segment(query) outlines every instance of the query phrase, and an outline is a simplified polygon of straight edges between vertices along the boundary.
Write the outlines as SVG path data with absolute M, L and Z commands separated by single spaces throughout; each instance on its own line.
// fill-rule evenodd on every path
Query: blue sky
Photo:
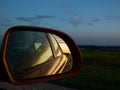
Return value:
M 5 31 L 10 27 L 12 26 L 19 25 L 28 25 L 39 26 L 57 29 L 67 33 L 68 34 L 75 40 L 77 44 L 86 45 L 119 45 L 120 47 L 120 0 L 18 0 L 1 0 L 0 5 L 0 36 L 3 36 Z

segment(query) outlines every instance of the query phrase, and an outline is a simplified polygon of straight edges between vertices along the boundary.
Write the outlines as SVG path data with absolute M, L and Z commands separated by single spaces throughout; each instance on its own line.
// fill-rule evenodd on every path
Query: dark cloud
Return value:
M 101 20 L 100 19 L 93 17 L 91 17 L 91 18 L 93 22 L 97 22 Z
M 77 11 L 77 8 L 72 5 L 70 5 L 69 3 L 65 4 L 62 6 L 62 10 L 64 13 L 69 15 L 68 20 L 70 24 L 72 24 L 73 26 L 78 26 L 79 24 L 81 24 L 82 21 L 81 21 L 81 17 L 80 18 Z M 69 17 L 71 17 L 70 19 Z M 67 20 L 65 19 L 65 20 Z M 65 18 L 65 17 L 64 17 Z
M 95 23 L 100 21 L 101 19 L 94 17 L 86 18 L 75 16 L 76 17 L 69 18 L 69 22 L 74 26 L 76 26 L 80 24 L 83 24 L 91 26 L 95 24 Z
M 36 15 L 32 17 L 16 17 L 16 21 L 17 20 L 28 22 L 33 22 L 39 19 L 45 19 L 50 18 L 54 18 L 54 16 L 46 15 Z
M 89 18 L 87 22 L 86 20 L 86 24 L 90 26 L 93 26 L 95 23 L 100 21 L 101 19 L 95 17 L 91 17 L 90 20 Z
M 120 16 L 105 16 L 105 19 L 108 20 L 120 20 Z
M 56 16 L 44 15 L 37 15 L 36 14 L 35 19 L 45 19 L 50 18 L 54 18 Z
M 75 26 L 79 25 L 81 22 L 81 21 L 80 17 L 73 17 L 72 19 L 71 17 L 70 23 Z
M 32 18 L 21 17 L 17 17 L 16 19 L 21 21 L 25 21 L 29 22 L 32 21 Z

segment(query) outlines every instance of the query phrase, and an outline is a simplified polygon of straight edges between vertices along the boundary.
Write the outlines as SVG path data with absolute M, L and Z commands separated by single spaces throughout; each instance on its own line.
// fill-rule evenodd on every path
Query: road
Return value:
M 60 86 L 47 83 L 36 84 L 28 85 L 22 85 L 18 86 L 20 85 L 15 85 L 4 82 L 0 82 L 0 90 L 1 90 L 1 88 L 4 90 L 76 90 L 78 89 L 73 89 L 66 87 L 64 87 Z

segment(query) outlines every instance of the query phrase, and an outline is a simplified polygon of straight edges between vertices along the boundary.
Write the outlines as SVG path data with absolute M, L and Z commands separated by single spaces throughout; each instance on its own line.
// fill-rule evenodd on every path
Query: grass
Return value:
M 120 52 L 116 51 L 82 51 L 84 64 L 83 70 L 77 75 L 73 77 L 69 78 L 56 81 L 52 82 L 54 83 L 65 86 L 73 88 L 76 88 L 82 90 L 100 89 L 101 90 L 101 89 L 105 90 L 103 89 L 111 90 L 120 89 Z

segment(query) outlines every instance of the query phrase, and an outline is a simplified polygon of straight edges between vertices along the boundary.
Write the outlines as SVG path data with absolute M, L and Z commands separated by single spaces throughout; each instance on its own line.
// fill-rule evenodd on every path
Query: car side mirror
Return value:
M 71 38 L 71 37 L 64 33 L 60 31 L 47 28 L 30 26 L 16 26 L 9 29 L 8 30 L 5 35 L 2 50 L 2 61 L 4 70 L 6 74 L 5 77 L 8 77 L 8 82 L 11 82 L 15 84 L 27 84 L 39 82 L 43 82 L 53 80 L 55 80 L 72 76 L 76 74 L 81 71 L 82 65 L 82 59 L 80 51 L 78 47 L 75 43 Z

